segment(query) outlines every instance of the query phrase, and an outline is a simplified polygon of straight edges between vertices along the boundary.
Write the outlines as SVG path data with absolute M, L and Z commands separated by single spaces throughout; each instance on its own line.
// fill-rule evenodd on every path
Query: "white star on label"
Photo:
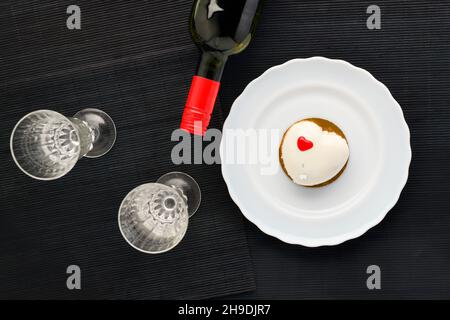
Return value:
M 224 9 L 220 7 L 217 3 L 217 0 L 211 0 L 208 7 L 208 19 L 209 19 L 217 12 L 224 11 Z

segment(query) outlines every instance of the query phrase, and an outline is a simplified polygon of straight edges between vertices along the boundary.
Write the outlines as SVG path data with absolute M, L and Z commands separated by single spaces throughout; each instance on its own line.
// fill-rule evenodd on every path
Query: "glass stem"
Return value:
M 93 146 L 93 142 L 95 141 L 95 133 L 94 131 L 86 122 L 76 118 L 69 118 L 76 128 L 77 128 L 80 140 L 80 158 L 84 156 L 91 150 Z

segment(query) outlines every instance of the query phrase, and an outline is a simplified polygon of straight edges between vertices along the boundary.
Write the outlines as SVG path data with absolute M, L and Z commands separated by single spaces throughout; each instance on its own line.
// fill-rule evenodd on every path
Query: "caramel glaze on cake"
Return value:
M 346 138 L 342 130 L 333 123 L 327 120 L 319 118 L 307 118 L 298 121 L 291 125 L 285 132 L 281 141 L 279 149 L 279 158 L 280 164 L 285 174 L 293 181 L 292 177 L 288 173 L 283 161 L 282 154 L 282 148 L 286 134 L 290 128 L 300 122 L 307 121 L 312 122 L 316 124 L 321 127 L 323 131 L 332 132 L 336 134 L 341 137 L 348 143 Z M 335 176 L 328 180 L 322 183 L 310 186 L 305 186 L 303 187 L 314 188 L 325 186 L 333 182 L 339 178 L 346 168 L 348 163 L 348 158 L 346 162 L 342 168 Z

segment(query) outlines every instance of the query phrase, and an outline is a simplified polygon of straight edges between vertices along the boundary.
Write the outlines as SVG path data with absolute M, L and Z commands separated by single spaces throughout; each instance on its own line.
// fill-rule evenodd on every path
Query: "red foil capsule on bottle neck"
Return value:
M 191 85 L 189 93 L 182 117 L 180 128 L 192 134 L 199 135 L 204 135 L 208 127 L 211 118 L 211 114 L 213 110 L 220 86 L 220 82 L 209 79 L 199 76 L 194 76 Z

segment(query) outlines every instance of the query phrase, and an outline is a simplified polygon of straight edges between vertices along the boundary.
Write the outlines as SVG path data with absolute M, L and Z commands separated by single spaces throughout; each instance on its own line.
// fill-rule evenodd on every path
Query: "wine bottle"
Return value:
M 197 135 L 204 135 L 208 127 L 218 92 L 224 67 L 229 56 L 243 51 L 249 44 L 253 36 L 262 5 L 262 0 L 195 0 L 190 19 L 190 27 L 192 38 L 202 51 L 196 74 L 193 78 L 181 123 L 181 129 Z

